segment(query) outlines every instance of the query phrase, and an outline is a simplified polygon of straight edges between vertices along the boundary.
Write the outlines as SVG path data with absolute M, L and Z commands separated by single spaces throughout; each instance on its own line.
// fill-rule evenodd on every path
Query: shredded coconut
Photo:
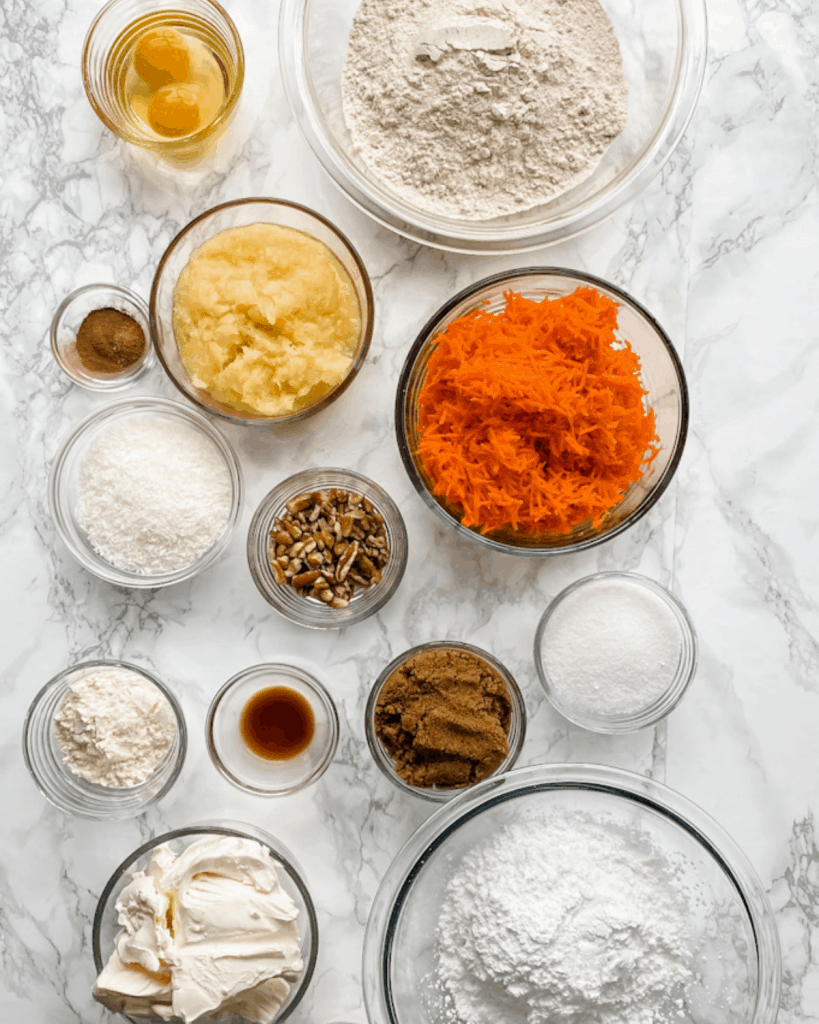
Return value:
M 671 865 L 643 832 L 612 821 L 594 820 L 582 814 L 558 813 L 546 820 L 516 821 L 466 855 L 447 886 L 438 928 L 438 979 L 447 994 L 448 1018 L 469 1024 L 655 1024 L 677 1019 L 683 987 L 692 977 L 693 954 L 687 943 L 688 905 Z
M 147 574 L 177 571 L 191 564 L 212 547 L 225 527 L 231 504 L 231 482 L 226 462 L 212 440 L 190 425 L 171 417 L 133 417 L 113 426 L 93 443 L 82 465 L 77 517 L 95 552 L 118 569 Z
M 489 219 L 533 208 L 580 183 L 592 173 L 612 141 L 626 125 L 627 89 L 619 47 L 607 15 L 596 0 L 363 0 L 352 25 L 342 80 L 343 113 L 355 148 L 371 172 L 408 202 L 434 214 L 470 219 Z
M 73 773 L 90 782 L 107 787 L 134 787 L 145 781 L 168 754 L 176 734 L 176 721 L 170 703 L 156 685 L 138 673 L 119 667 L 93 669 L 71 684 L 55 717 L 56 735 L 67 766 Z
M 557 698 L 576 709 L 592 714 L 619 715 L 633 714 L 649 707 L 667 691 L 677 673 L 682 652 L 682 637 L 679 622 L 664 600 L 639 582 L 617 578 L 592 580 L 566 595 L 549 618 L 542 640 L 541 654 L 547 675 Z

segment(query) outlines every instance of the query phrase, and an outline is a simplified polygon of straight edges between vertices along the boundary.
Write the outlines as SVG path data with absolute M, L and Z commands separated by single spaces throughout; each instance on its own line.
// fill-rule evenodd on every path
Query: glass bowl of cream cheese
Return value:
M 453 0 L 435 4 L 385 3 L 372 0 L 282 0 L 279 27 L 280 62 L 287 97 L 301 133 L 335 185 L 376 222 L 418 242 L 460 252 L 526 251 L 568 238 L 600 222 L 638 194 L 670 158 L 692 116 L 704 76 L 706 52 L 706 12 L 704 0 L 649 0 L 636 6 L 626 0 L 483 4 Z
M 195 825 L 171 831 L 148 841 L 127 857 L 112 874 L 98 902 L 93 925 L 92 945 L 97 977 L 93 995 L 107 1007 L 140 1024 L 166 1021 L 205 1024 L 228 1021 L 232 1024 L 276 1024 L 289 1016 L 301 1001 L 314 972 L 319 944 L 316 912 L 300 868 L 285 845 L 259 828 L 244 823 L 225 822 Z
M 721 826 L 687 798 L 650 778 L 600 765 L 552 764 L 519 769 L 481 783 L 437 810 L 406 843 L 387 870 L 373 903 L 365 935 L 363 974 L 365 1004 L 369 1020 L 397 1024 L 437 1024 L 441 1021 L 523 1022 L 537 1020 L 601 1024 L 641 1021 L 656 1024 L 775 1024 L 781 985 L 781 958 L 775 918 L 765 890 L 746 856 Z

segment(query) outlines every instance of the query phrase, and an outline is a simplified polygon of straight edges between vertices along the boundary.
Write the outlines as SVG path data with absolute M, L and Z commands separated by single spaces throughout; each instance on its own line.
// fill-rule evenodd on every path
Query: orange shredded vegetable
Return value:
M 660 450 L 653 411 L 644 407 L 639 358 L 628 342 L 615 339 L 618 304 L 587 286 L 565 297 L 537 302 L 508 291 L 505 310 L 496 314 L 478 310 L 456 319 L 438 336 L 419 397 L 419 454 L 438 496 L 463 509 L 462 524 L 485 531 L 507 527 L 528 532 L 566 532 L 588 520 L 597 525 Z

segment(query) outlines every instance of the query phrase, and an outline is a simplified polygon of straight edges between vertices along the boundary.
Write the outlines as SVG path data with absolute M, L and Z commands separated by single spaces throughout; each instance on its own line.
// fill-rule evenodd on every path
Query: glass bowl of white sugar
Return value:
M 49 482 L 49 502 L 57 533 L 80 564 L 103 580 L 128 588 L 158 588 L 191 579 L 212 564 L 225 549 L 241 513 L 243 489 L 241 467 L 233 449 L 219 431 L 200 413 L 167 399 L 140 397 L 116 401 L 89 415 L 74 427 L 53 460 Z
M 704 76 L 707 34 L 705 0 L 599 0 L 518 0 L 513 4 L 440 0 L 436 3 L 400 0 L 283 0 L 280 8 L 279 53 L 285 90 L 294 118 L 311 149 L 340 191 L 378 223 L 418 242 L 460 252 L 526 251 L 569 238 L 604 220 L 641 191 L 669 159 L 692 117 Z
M 51 679 L 35 697 L 24 720 L 22 753 L 36 786 L 50 802 L 68 814 L 93 819 L 123 819 L 136 816 L 168 793 L 181 772 L 187 749 L 187 731 L 181 706 L 169 687 L 144 669 L 120 660 L 91 660 L 70 667 Z
M 531 1024 L 536 1021 L 591 1024 L 775 1024 L 781 983 L 781 959 L 775 919 L 764 888 L 744 853 L 719 824 L 684 796 L 647 777 L 599 765 L 549 764 L 515 770 L 465 791 L 428 818 L 395 857 L 375 895 L 365 935 L 363 965 L 364 999 L 369 1020 L 393 1024 Z
M 573 723 L 599 733 L 626 733 L 654 725 L 673 710 L 684 696 L 697 667 L 697 637 L 686 608 L 665 587 L 647 577 L 631 572 L 604 572 L 585 577 L 566 588 L 551 602 L 538 625 L 534 645 L 535 666 L 544 689 L 554 707 Z

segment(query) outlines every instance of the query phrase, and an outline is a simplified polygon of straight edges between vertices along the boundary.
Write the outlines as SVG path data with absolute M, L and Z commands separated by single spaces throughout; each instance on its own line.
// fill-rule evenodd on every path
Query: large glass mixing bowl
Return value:
M 683 923 L 691 969 L 682 991 L 669 991 L 669 1005 L 653 1018 L 655 1024 L 774 1024 L 778 1009 L 781 974 L 779 945 L 771 907 L 759 879 L 741 850 L 716 822 L 686 798 L 663 785 L 633 773 L 602 766 L 554 764 L 521 769 L 486 781 L 460 795 L 432 815 L 403 847 L 388 870 L 376 895 L 366 930 L 363 965 L 365 1004 L 371 1024 L 437 1024 L 441 1020 L 459 1021 L 445 1001 L 436 974 L 437 950 L 436 930 L 449 881 L 469 853 L 513 822 L 581 814 L 620 830 L 641 834 L 668 867 L 669 885 L 690 895 Z M 606 900 L 590 878 L 583 887 L 586 900 Z M 525 1024 L 527 1017 L 515 1005 L 502 1024 Z M 595 1014 L 592 1024 L 604 1024 L 610 1017 Z M 577 1020 L 571 1012 L 558 1019 Z
M 287 97 L 303 136 L 337 187 L 377 222 L 419 242 L 454 251 L 471 252 L 524 251 L 566 239 L 607 218 L 624 203 L 636 196 L 665 164 L 679 142 L 692 115 L 704 75 L 706 55 L 706 13 L 704 0 L 600 0 L 611 22 L 620 47 L 628 89 L 628 122 L 589 178 L 544 205 L 506 217 L 478 221 L 431 214 L 405 200 L 376 178 L 355 150 L 343 115 L 341 81 L 349 33 L 360 0 L 281 0 L 279 29 L 280 60 Z

